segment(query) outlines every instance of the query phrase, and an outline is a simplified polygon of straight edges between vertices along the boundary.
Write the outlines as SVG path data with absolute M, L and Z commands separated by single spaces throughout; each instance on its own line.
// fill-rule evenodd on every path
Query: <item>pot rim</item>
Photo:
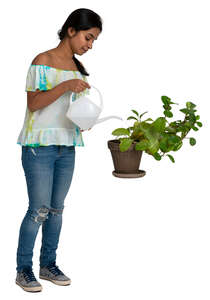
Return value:
M 113 140 L 108 140 L 107 144 L 109 149 L 112 150 L 119 150 L 120 152 L 119 147 L 120 141 L 117 139 Z M 124 152 L 131 151 L 135 151 L 142 152 L 142 150 L 135 150 L 135 144 L 138 142 L 132 142 L 132 143 L 129 149 L 126 151 Z
M 108 142 L 115 142 L 120 143 L 120 140 L 116 139 L 112 140 L 108 140 Z M 135 142 L 132 142 L 132 144 L 136 144 L 138 142 L 133 141 Z

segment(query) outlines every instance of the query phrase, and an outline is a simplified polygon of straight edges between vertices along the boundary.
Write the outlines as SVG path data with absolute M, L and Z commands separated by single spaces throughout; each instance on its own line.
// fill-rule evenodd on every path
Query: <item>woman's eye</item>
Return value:
M 86 38 L 87 41 L 91 40 L 87 38 Z

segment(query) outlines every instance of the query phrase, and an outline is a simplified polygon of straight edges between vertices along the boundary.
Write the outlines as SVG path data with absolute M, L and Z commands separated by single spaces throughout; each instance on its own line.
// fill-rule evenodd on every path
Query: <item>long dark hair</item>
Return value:
M 58 32 L 58 36 L 61 41 L 66 35 L 69 27 L 73 27 L 75 30 L 77 32 L 81 30 L 87 30 L 93 27 L 95 27 L 99 28 L 100 32 L 102 31 L 102 20 L 100 16 L 90 9 L 81 8 L 74 11 L 70 14 L 60 30 Z M 73 59 L 79 71 L 84 75 L 89 76 L 89 75 L 85 69 L 79 61 L 74 55 Z

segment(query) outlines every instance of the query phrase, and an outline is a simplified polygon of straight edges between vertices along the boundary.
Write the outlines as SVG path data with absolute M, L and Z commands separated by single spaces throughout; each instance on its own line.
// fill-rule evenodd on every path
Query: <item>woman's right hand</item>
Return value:
M 67 91 L 71 91 L 75 93 L 79 93 L 83 91 L 88 88 L 91 88 L 89 84 L 86 82 L 82 80 L 78 79 L 71 79 L 73 80 L 69 80 L 62 82 L 65 84 L 66 88 Z

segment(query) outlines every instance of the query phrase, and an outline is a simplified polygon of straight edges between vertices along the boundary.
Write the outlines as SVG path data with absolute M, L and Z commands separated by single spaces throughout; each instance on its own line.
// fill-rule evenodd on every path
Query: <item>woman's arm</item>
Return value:
M 55 87 L 47 91 L 42 91 L 38 90 L 34 92 L 30 91 L 27 92 L 27 103 L 28 109 L 32 112 L 43 108 L 47 106 L 55 101 L 66 92 L 69 90 L 67 85 L 66 84 L 65 80 L 64 82 L 63 82 L 59 84 Z

